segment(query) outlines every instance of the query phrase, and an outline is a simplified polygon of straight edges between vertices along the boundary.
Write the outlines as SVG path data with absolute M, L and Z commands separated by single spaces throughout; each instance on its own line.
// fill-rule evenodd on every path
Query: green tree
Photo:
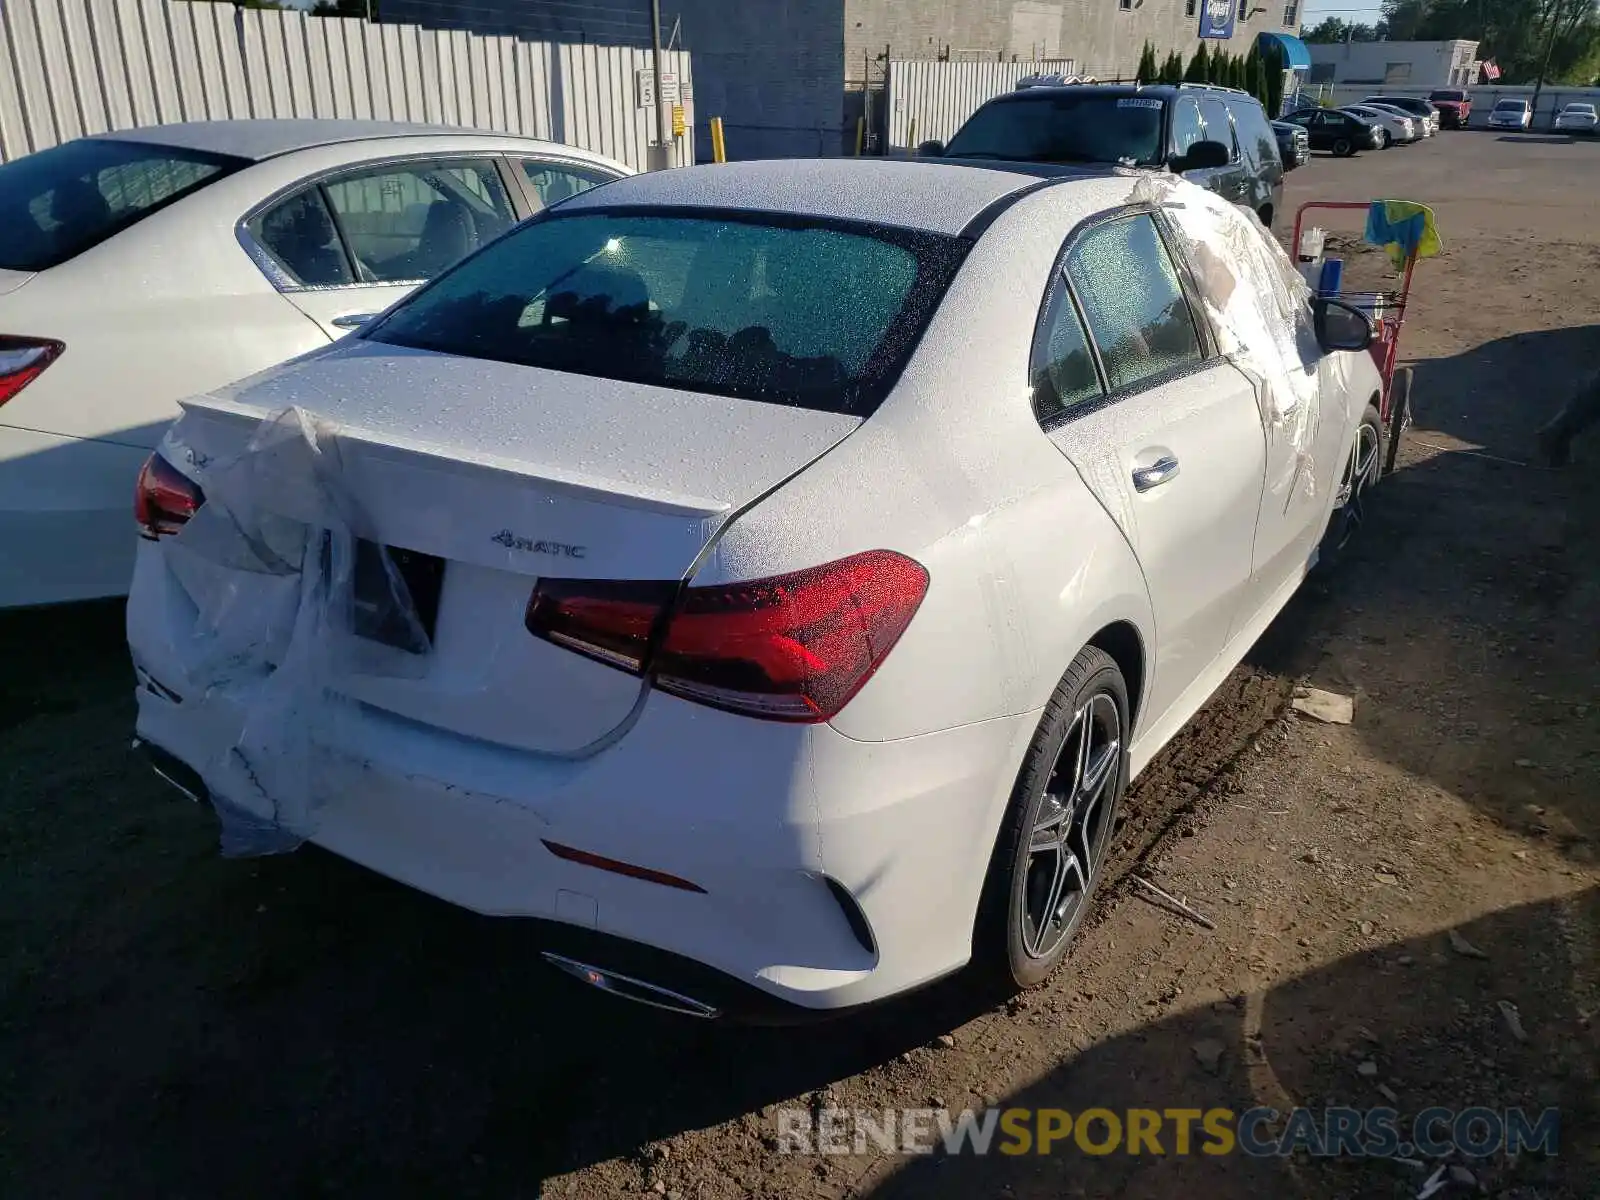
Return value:
M 1550 52 L 1548 82 L 1586 83 L 1600 67 L 1600 15 L 1595 0 L 1415 0 L 1384 0 L 1384 22 L 1392 39 L 1437 40 L 1460 38 L 1479 40 L 1478 58 L 1493 59 L 1502 70 L 1502 81 L 1509 84 L 1532 84 L 1538 79 L 1548 48 Z
M 1174 50 L 1168 56 L 1162 68 L 1161 77 L 1163 83 L 1172 84 L 1180 83 L 1184 76 L 1184 66 L 1181 54 Z
M 1141 83 L 1150 83 L 1157 81 L 1160 71 L 1157 62 L 1155 49 L 1152 43 L 1146 41 L 1139 60 L 1136 76 Z
M 1284 66 L 1281 51 L 1277 43 L 1273 42 L 1267 45 L 1262 51 L 1261 57 L 1265 76 L 1265 94 L 1264 104 L 1268 117 L 1276 119 L 1279 115 L 1282 107 Z
M 1183 82 L 1202 83 L 1207 81 L 1208 63 L 1208 53 L 1206 43 L 1202 41 L 1190 61 L 1183 75 Z
M 1367 42 L 1379 40 L 1384 23 L 1374 25 L 1347 22 L 1337 17 L 1327 17 L 1316 25 L 1302 32 L 1300 36 L 1302 41 L 1309 43 L 1330 44 L 1343 43 L 1348 41 Z
M 308 11 L 310 15 L 320 17 L 377 18 L 378 0 L 317 0 Z
M 1269 102 L 1268 72 L 1267 61 L 1258 48 L 1253 49 L 1254 59 L 1253 67 L 1250 72 L 1250 91 L 1266 108 Z M 1276 115 L 1275 111 L 1269 109 L 1272 115 Z

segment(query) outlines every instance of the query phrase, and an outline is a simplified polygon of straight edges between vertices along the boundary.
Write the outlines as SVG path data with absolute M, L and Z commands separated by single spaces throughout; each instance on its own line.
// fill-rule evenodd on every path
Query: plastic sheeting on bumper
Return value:
M 212 760 L 196 764 L 222 825 L 221 850 L 227 856 L 248 856 L 291 851 L 314 833 L 318 806 L 318 745 L 337 740 L 339 727 L 356 710 L 356 702 L 337 693 L 332 683 L 351 672 L 397 676 L 412 662 L 419 676 L 430 641 L 403 579 L 386 552 L 355 532 L 370 527 L 343 480 L 336 427 L 296 407 L 261 420 L 242 452 L 227 461 L 205 463 L 205 501 L 175 537 L 163 540 L 164 560 L 199 611 L 184 656 L 189 681 L 203 690 L 200 703 L 221 693 L 242 717 L 236 740 Z M 162 450 L 175 464 L 197 461 L 185 440 L 184 418 L 166 436 Z M 395 656 L 362 635 L 380 623 L 390 642 L 418 653 Z

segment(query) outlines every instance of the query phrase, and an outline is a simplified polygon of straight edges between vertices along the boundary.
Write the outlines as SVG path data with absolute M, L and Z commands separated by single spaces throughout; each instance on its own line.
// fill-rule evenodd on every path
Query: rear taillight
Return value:
M 205 501 L 202 490 L 157 453 L 150 456 L 142 467 L 137 480 L 134 502 L 134 512 L 141 536 L 150 540 L 176 534 Z
M 898 553 L 877 549 L 815 568 L 751 582 L 679 589 L 676 583 L 546 580 L 539 583 L 528 605 L 526 624 L 532 634 L 632 673 L 650 675 L 656 687 L 707 705 L 773 720 L 823 722 L 838 713 L 869 679 L 904 632 L 926 593 L 929 575 L 921 565 Z
M 41 374 L 64 350 L 64 344 L 55 340 L 13 336 L 0 334 L 0 405 L 3 405 Z

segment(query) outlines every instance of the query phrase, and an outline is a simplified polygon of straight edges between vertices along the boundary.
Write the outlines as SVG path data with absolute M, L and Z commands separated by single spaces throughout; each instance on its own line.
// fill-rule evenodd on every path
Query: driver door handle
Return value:
M 1179 461 L 1168 454 L 1149 466 L 1135 469 L 1132 473 L 1133 484 L 1138 492 L 1144 493 L 1168 482 L 1179 475 Z
M 330 323 L 337 328 L 346 329 L 356 329 L 369 322 L 379 314 L 371 312 L 346 314 L 334 317 Z

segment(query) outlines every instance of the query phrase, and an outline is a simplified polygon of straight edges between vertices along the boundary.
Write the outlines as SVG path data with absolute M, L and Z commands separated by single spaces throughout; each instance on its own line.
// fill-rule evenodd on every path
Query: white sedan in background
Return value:
M 539 215 L 337 345 L 191 401 L 143 472 L 136 512 L 144 532 L 127 613 L 141 737 L 160 771 L 221 815 L 225 844 L 239 853 L 281 851 L 306 839 L 437 896 L 484 913 L 538 918 L 550 960 L 592 985 L 697 1017 L 750 1007 L 832 1011 L 905 991 L 976 960 L 1003 987 L 1036 984 L 1059 962 L 1099 879 L 1122 791 L 1217 687 L 1299 586 L 1314 560 L 1350 536 L 1381 459 L 1370 323 L 1355 309 L 1312 298 L 1285 254 L 1250 213 L 1173 176 L 1015 164 L 824 158 L 705 166 L 629 177 Z
M 524 217 L 550 203 L 631 172 L 620 164 L 577 149 L 536 140 L 448 128 L 374 122 L 257 120 L 156 126 L 80 139 L 0 165 L 0 608 L 126 594 L 134 561 L 125 508 L 140 465 L 177 413 L 177 401 L 327 344 Z
M 1594 104 L 1589 102 L 1571 102 L 1564 106 L 1554 120 L 1553 129 L 1558 132 L 1579 133 L 1594 135 L 1600 124 L 1600 117 Z
M 1379 130 L 1383 149 L 1397 143 L 1411 143 L 1419 138 L 1416 123 L 1409 117 L 1396 110 L 1370 105 L 1349 105 L 1340 110 L 1366 121 Z

